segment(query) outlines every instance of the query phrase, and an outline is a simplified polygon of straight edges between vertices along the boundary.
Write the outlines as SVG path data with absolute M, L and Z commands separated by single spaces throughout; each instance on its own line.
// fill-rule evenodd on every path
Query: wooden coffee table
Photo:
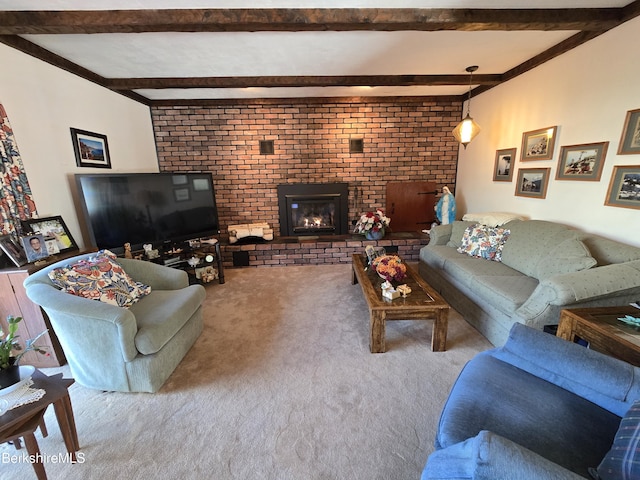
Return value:
M 626 315 L 640 317 L 640 310 L 629 305 L 622 306 L 566 309 L 561 311 L 558 328 L 556 336 L 569 341 L 574 341 L 578 337 L 589 342 L 591 348 L 595 350 L 623 360 L 636 366 L 640 366 L 640 328 L 622 322 L 617 319 Z
M 448 322 L 449 305 L 417 272 L 407 265 L 407 276 L 402 283 L 406 283 L 413 290 L 406 298 L 400 297 L 390 301 L 382 296 L 381 285 L 383 281 L 377 274 L 373 268 L 365 268 L 367 264 L 363 255 L 353 254 L 352 263 L 352 284 L 359 283 L 361 287 L 370 310 L 370 353 L 385 353 L 385 321 L 390 320 L 434 320 L 432 335 L 431 346 L 432 351 L 445 351 Z

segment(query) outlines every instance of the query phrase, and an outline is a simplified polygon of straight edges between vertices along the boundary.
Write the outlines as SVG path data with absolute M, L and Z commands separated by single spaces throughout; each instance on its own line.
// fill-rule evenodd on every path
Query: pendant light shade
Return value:
M 478 69 L 478 66 L 470 66 L 465 69 L 470 73 L 469 82 L 469 95 L 467 109 L 467 114 L 463 120 L 456 126 L 452 132 L 457 141 L 463 145 L 466 150 L 467 143 L 469 143 L 477 136 L 481 129 L 480 127 L 473 119 L 470 115 L 471 95 L 471 87 L 472 73 Z

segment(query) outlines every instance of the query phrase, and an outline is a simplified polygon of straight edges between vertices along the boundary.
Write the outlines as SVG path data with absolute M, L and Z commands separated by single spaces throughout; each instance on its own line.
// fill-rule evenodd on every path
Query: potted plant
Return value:
M 30 351 L 35 351 L 42 354 L 49 355 L 44 349 L 36 344 L 37 340 L 45 334 L 48 330 L 45 330 L 32 339 L 26 340 L 24 349 L 18 342 L 19 335 L 16 335 L 19 322 L 22 321 L 22 317 L 15 317 L 10 314 L 7 318 L 8 330 L 6 334 L 0 326 L 0 388 L 4 388 L 20 381 L 19 363 L 24 354 Z
M 354 233 L 365 235 L 368 240 L 377 240 L 384 237 L 385 229 L 389 226 L 391 219 L 387 217 L 382 209 L 378 209 L 374 212 L 368 212 L 362 215 L 355 226 Z

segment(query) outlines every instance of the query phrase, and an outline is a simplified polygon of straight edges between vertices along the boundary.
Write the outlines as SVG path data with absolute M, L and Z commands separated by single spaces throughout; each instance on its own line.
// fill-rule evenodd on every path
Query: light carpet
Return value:
M 204 332 L 158 394 L 133 394 L 101 392 L 74 384 L 70 390 L 84 463 L 73 464 L 48 462 L 45 466 L 49 479 L 121 478 L 126 479 L 265 479 L 362 480 L 418 479 L 432 447 L 439 415 L 451 386 L 464 364 L 477 353 L 492 346 L 454 311 L 450 313 L 447 352 L 430 352 L 432 321 L 396 321 L 387 323 L 387 353 L 370 354 L 368 344 L 368 309 L 359 285 L 352 285 L 350 265 L 228 269 L 225 284 L 209 283 L 204 308 Z M 7 444 L 0 445 L 0 478 L 36 478 L 30 464 L 14 461 L 23 454 Z M 43 455 L 54 457 L 66 450 L 52 409 L 46 415 L 49 437 L 37 436 Z M 68 367 L 42 370 L 46 373 L 69 372 Z

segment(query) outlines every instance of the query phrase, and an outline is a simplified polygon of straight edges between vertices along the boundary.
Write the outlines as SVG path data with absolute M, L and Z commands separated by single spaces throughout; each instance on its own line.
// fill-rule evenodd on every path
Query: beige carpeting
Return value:
M 227 270 L 225 285 L 208 284 L 204 332 L 162 389 L 156 394 L 105 393 L 73 384 L 71 395 L 84 464 L 47 463 L 45 467 L 50 479 L 116 478 L 121 479 L 272 479 L 363 480 L 418 479 L 432 445 L 439 414 L 449 389 L 464 363 L 478 352 L 492 346 L 453 310 L 450 316 L 447 352 L 430 352 L 431 321 L 400 321 L 387 323 L 387 353 L 368 353 L 368 310 L 359 286 L 351 284 L 350 264 Z M 0 478 L 36 478 L 30 463 L 14 463 L 22 454 L 6 444 L 0 446 Z M 38 439 L 43 454 L 54 457 L 66 451 L 51 407 L 45 416 L 50 436 Z M 62 371 L 69 375 L 68 367 L 43 370 L 49 374 Z

